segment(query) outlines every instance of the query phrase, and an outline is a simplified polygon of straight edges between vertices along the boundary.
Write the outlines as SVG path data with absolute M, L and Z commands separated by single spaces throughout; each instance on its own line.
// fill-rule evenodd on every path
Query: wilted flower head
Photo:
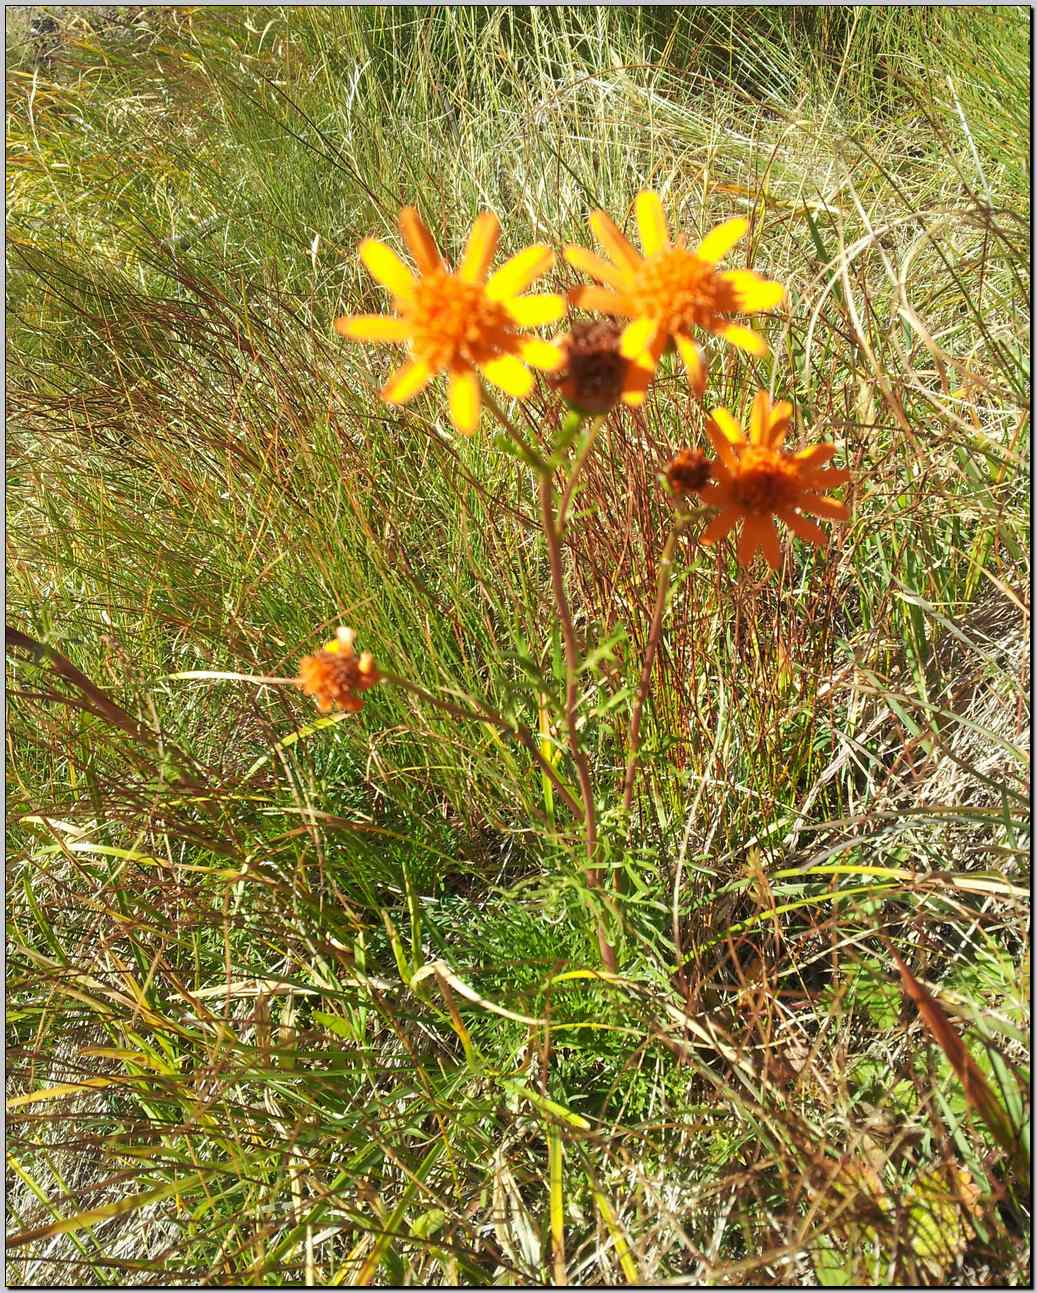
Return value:
M 358 693 L 362 693 L 380 680 L 371 653 L 365 652 L 358 657 L 354 653 L 355 631 L 341 625 L 336 631 L 336 636 L 321 649 L 300 661 L 297 685 L 302 691 L 316 699 L 321 712 L 326 713 L 336 708 L 349 712 L 358 712 L 364 705 Z
M 570 291 L 570 301 L 579 307 L 633 320 L 622 331 L 620 352 L 634 362 L 635 374 L 622 398 L 629 404 L 641 404 L 663 350 L 672 342 L 679 351 L 695 393 L 701 397 L 705 387 L 706 371 L 703 358 L 690 333 L 696 327 L 716 334 L 757 356 L 767 354 L 767 345 L 757 332 L 726 318 L 732 312 L 750 313 L 775 307 L 784 297 L 784 287 L 749 270 L 717 271 L 716 265 L 749 228 L 746 219 L 732 218 L 709 233 L 692 252 L 680 238 L 671 241 L 662 202 L 656 192 L 641 191 L 634 204 L 644 256 L 638 253 L 605 212 L 598 210 L 590 214 L 590 227 L 609 260 L 579 246 L 566 246 L 565 257 L 570 264 L 594 277 L 602 286 L 580 286 Z
M 588 415 L 600 415 L 612 409 L 620 399 L 630 378 L 632 365 L 619 351 L 621 328 L 609 321 L 584 321 L 573 324 L 570 331 L 555 339 L 564 356 L 563 366 L 547 379 L 559 392 L 568 404 L 579 412 Z
M 665 475 L 673 493 L 678 496 L 686 496 L 700 491 L 709 483 L 712 473 L 712 463 L 699 449 L 687 448 L 678 452 L 665 469 Z
M 396 371 L 379 394 L 386 403 L 403 404 L 418 394 L 437 373 L 447 373 L 450 415 L 456 430 L 469 435 L 478 429 L 480 411 L 479 373 L 510 395 L 522 399 L 532 392 L 534 380 L 526 364 L 551 372 L 563 362 L 559 348 L 544 340 L 523 335 L 518 329 L 556 322 L 565 314 L 565 299 L 558 294 L 518 295 L 552 266 L 555 257 L 549 247 L 537 244 L 515 254 L 487 279 L 500 231 L 497 215 L 485 211 L 475 221 L 460 266 L 453 272 L 446 266 L 430 233 L 412 206 L 401 210 L 399 225 L 419 271 L 417 275 L 383 242 L 366 238 L 359 246 L 359 256 L 373 276 L 392 293 L 398 317 L 367 315 L 339 318 L 334 326 L 342 335 L 359 341 L 409 344 L 412 358 Z
M 777 570 L 780 558 L 779 540 L 774 520 L 781 519 L 800 539 L 821 546 L 827 545 L 827 535 L 801 512 L 843 522 L 850 516 L 846 504 L 825 495 L 825 490 L 847 482 L 851 474 L 843 469 L 823 469 L 836 451 L 832 444 L 820 444 L 796 453 L 785 452 L 781 447 L 790 425 L 792 405 L 784 400 L 772 406 L 768 393 L 761 391 L 754 397 L 749 439 L 726 408 L 714 408 L 706 428 L 719 457 L 713 465 L 714 483 L 701 491 L 702 500 L 720 510 L 701 535 L 700 542 L 707 545 L 721 539 L 740 521 L 744 522 L 737 549 L 738 562 L 747 567 L 760 547 L 771 567 Z

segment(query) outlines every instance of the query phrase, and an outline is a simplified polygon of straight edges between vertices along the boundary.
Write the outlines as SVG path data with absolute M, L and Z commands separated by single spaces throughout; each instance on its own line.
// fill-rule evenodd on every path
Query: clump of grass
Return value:
M 12 1262 L 20 1283 L 902 1282 L 1017 1281 L 1026 1255 L 1026 1164 L 1004 1138 L 1028 1128 L 1026 677 L 1027 214 L 1017 88 L 1025 74 L 1026 29 L 1020 12 L 656 10 L 378 9 L 154 12 L 105 30 L 74 14 L 44 61 L 9 50 L 9 926 L 9 1150 Z M 389 410 L 370 397 L 388 368 L 330 332 L 336 315 L 382 308 L 352 253 L 416 196 L 444 245 L 489 205 L 515 241 L 580 240 L 589 206 L 622 212 L 641 186 L 656 187 L 693 238 L 733 213 L 750 216 L 753 265 L 790 286 L 767 363 L 712 351 L 711 390 L 742 417 L 742 392 L 770 384 L 795 400 L 804 426 L 839 442 L 857 484 L 853 523 L 823 559 L 800 549 L 779 580 L 733 582 L 727 560 L 682 542 L 646 711 L 632 828 L 601 862 L 619 881 L 601 892 L 575 863 L 572 826 L 544 769 L 499 727 L 378 686 L 351 720 L 320 719 L 295 690 L 173 677 L 193 671 L 285 676 L 341 622 L 358 624 L 379 665 L 472 716 L 490 707 L 564 770 L 564 658 L 530 474 L 488 439 L 454 440 L 434 398 Z M 622 785 L 622 736 L 642 665 L 670 510 L 656 478 L 677 448 L 702 441 L 700 412 L 681 379 L 661 377 L 644 414 L 611 414 L 587 460 L 561 554 L 580 648 L 595 655 L 578 696 L 596 786 Z M 961 1035 L 1006 1121 L 975 1102 L 892 976 L 885 938 Z M 599 924 L 618 949 L 618 974 L 600 973 Z M 534 425 L 555 431 L 548 394 L 527 405 Z M 608 828 L 621 806 L 604 788 L 595 809 Z

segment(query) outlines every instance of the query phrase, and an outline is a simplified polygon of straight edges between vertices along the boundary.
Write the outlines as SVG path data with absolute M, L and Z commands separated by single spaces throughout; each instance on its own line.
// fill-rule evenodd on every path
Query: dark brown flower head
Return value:
M 558 390 L 569 405 L 583 414 L 598 415 L 609 411 L 617 404 L 623 394 L 630 364 L 619 352 L 620 329 L 610 321 L 574 322 L 570 332 L 557 339 L 565 357 L 563 365 L 556 373 L 547 376 L 547 380 Z
M 337 708 L 347 712 L 357 712 L 364 706 L 359 694 L 365 691 L 380 680 L 370 652 L 364 652 L 357 658 L 353 646 L 355 635 L 354 630 L 340 626 L 336 632 L 336 637 L 312 655 L 306 656 L 300 661 L 297 685 L 302 691 L 316 699 L 321 712 L 326 713 Z
M 674 494 L 684 496 L 700 491 L 709 483 L 712 473 L 712 464 L 700 450 L 687 448 L 680 451 L 668 465 L 665 470 L 667 480 Z

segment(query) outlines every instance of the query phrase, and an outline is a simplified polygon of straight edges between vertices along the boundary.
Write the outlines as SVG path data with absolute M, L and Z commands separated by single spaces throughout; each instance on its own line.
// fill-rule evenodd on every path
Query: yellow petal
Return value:
M 638 407 L 643 403 L 666 342 L 666 334 L 658 334 L 648 348 L 628 363 L 621 398 L 622 402 L 631 407 Z
M 341 653 L 348 657 L 353 656 L 356 637 L 356 631 L 344 625 L 340 625 L 336 630 L 336 637 L 324 646 L 323 650 L 335 653 Z
M 849 481 L 852 473 L 846 469 L 814 470 L 808 478 L 811 489 L 820 488 L 827 489 L 836 487 Z
M 522 292 L 537 278 L 548 271 L 554 262 L 554 253 L 548 246 L 534 244 L 513 256 L 491 276 L 486 285 L 486 298 L 499 302 Z
M 654 373 L 632 363 L 629 367 L 623 386 L 621 397 L 621 401 L 629 407 L 635 408 L 643 404 Z
M 391 404 L 402 404 L 414 397 L 427 385 L 432 376 L 432 372 L 428 364 L 422 360 L 416 359 L 405 364 L 392 375 L 380 393 L 380 398 L 385 402 Z
M 628 325 L 624 330 L 620 339 L 620 354 L 625 358 L 632 359 L 637 357 L 648 348 L 655 339 L 659 329 L 658 321 L 648 318 L 639 318 Z
M 836 447 L 831 444 L 824 443 L 809 447 L 794 454 L 796 461 L 806 467 L 819 468 L 836 454 Z
M 503 302 L 504 308 L 515 323 L 522 327 L 535 327 L 555 322 L 562 318 L 566 311 L 566 300 L 561 294 L 535 294 Z
M 589 285 L 580 285 L 569 290 L 568 297 L 571 304 L 586 310 L 621 316 L 632 316 L 635 312 L 635 308 L 629 297 L 602 288 Z
M 401 342 L 407 340 L 411 334 L 411 327 L 405 320 L 383 315 L 362 315 L 360 316 L 347 316 L 337 319 L 334 326 L 341 335 L 354 340 L 369 342 Z
M 415 207 L 409 205 L 401 211 L 399 219 L 400 228 L 417 265 L 424 275 L 442 269 L 442 259 L 432 235 L 420 217 Z
M 491 359 L 480 365 L 481 370 L 488 379 L 508 394 L 518 399 L 526 399 L 534 388 L 534 379 L 528 368 L 512 355 L 505 354 Z
M 374 278 L 398 297 L 407 298 L 412 296 L 415 283 L 414 275 L 401 259 L 386 245 L 375 239 L 365 239 L 358 248 L 358 255 Z
M 726 408 L 714 409 L 706 423 L 707 434 L 714 447 L 723 466 L 733 473 L 737 468 L 738 459 L 733 446 L 745 443 L 740 428 Z
M 846 505 L 834 499 L 827 497 L 812 497 L 808 496 L 801 499 L 796 505 L 800 511 L 835 521 L 845 521 L 849 519 L 849 510 Z
M 478 430 L 480 417 L 480 393 L 477 375 L 471 368 L 457 368 L 450 373 L 448 393 L 450 414 L 454 426 L 461 434 L 472 435 Z
M 697 397 L 701 399 L 704 392 L 706 383 L 707 371 L 700 349 L 690 338 L 683 334 L 675 334 L 674 338 L 678 351 L 685 366 L 691 386 Z
M 770 426 L 766 433 L 765 442 L 770 448 L 777 448 L 781 447 L 790 428 L 791 424 L 789 417 L 775 419 L 773 408 L 770 417 Z
M 641 262 L 641 258 L 612 220 L 604 211 L 596 210 L 589 216 L 589 223 L 593 234 L 615 264 L 622 268 L 635 269 Z
M 736 346 L 758 357 L 765 356 L 770 352 L 766 342 L 758 333 L 745 326 L 733 323 L 728 323 L 717 329 L 718 334 Z
M 669 246 L 669 236 L 664 209 L 658 194 L 652 191 L 641 191 L 635 200 L 635 210 L 642 247 L 646 256 L 651 256 Z
M 766 434 L 765 443 L 774 448 L 780 448 L 784 441 L 790 426 L 793 409 L 792 404 L 787 400 L 778 402 L 772 406 L 769 416 L 769 427 Z
M 737 467 L 737 458 L 730 443 L 713 421 L 707 419 L 706 426 L 706 432 L 716 451 L 721 465 L 731 472 L 735 471 Z
M 710 416 L 722 433 L 729 444 L 734 445 L 744 445 L 746 441 L 742 429 L 728 409 L 720 407 L 712 410 Z
M 765 444 L 769 425 L 770 399 L 767 392 L 762 390 L 757 392 L 753 402 L 750 418 L 750 443 L 757 445 Z
M 748 221 L 739 217 L 727 221 L 714 229 L 701 241 L 695 253 L 698 257 L 711 263 L 715 263 L 722 259 L 727 253 L 744 235 L 748 228 Z
M 478 216 L 472 227 L 458 273 L 461 279 L 470 283 L 483 282 L 494 254 L 500 231 L 499 220 L 493 212 L 484 212 Z
M 729 283 L 734 288 L 737 299 L 737 309 L 747 312 L 753 312 L 775 308 L 785 297 L 785 287 L 776 281 L 767 280 L 750 270 L 735 270 L 722 273 L 718 276 L 720 280 Z
M 627 273 L 589 250 L 579 246 L 567 246 L 564 250 L 564 257 L 569 264 L 601 282 L 623 290 L 629 281 Z
M 536 338 L 520 338 L 518 342 L 518 352 L 522 359 L 533 367 L 548 372 L 555 372 L 564 365 L 565 357 L 563 350 L 556 344 Z
M 726 536 L 742 514 L 738 508 L 728 507 L 720 511 L 717 516 L 713 518 L 700 535 L 699 542 L 704 545 L 711 545 Z

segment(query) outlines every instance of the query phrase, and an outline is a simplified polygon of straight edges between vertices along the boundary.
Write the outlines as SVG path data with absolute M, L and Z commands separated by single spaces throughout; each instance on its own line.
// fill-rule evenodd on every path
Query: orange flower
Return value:
M 728 321 L 725 316 L 735 311 L 750 313 L 775 307 L 784 297 L 784 287 L 749 270 L 716 271 L 716 264 L 747 231 L 747 220 L 731 219 L 710 232 L 692 253 L 679 238 L 671 242 L 661 200 L 655 192 L 640 191 L 634 204 L 644 256 L 638 254 L 605 212 L 598 210 L 590 215 L 590 228 L 610 259 L 606 260 L 583 247 L 568 246 L 564 254 L 569 263 L 607 287 L 580 286 L 570 291 L 570 301 L 580 307 L 631 319 L 621 337 L 621 353 L 635 362 L 639 378 L 622 396 L 629 405 L 641 404 L 660 358 L 668 343 L 676 344 L 694 390 L 700 398 L 705 388 L 706 372 L 703 356 L 689 333 L 694 326 L 714 333 L 757 356 L 769 352 L 765 341 L 748 327 Z
M 790 424 L 792 405 L 785 400 L 772 406 L 767 392 L 756 394 L 752 409 L 749 440 L 727 408 L 716 408 L 707 422 L 707 431 L 720 459 L 712 465 L 715 483 L 699 492 L 704 502 L 720 509 L 699 538 L 702 544 L 712 544 L 725 536 L 740 519 L 744 522 L 737 549 L 738 562 L 747 568 L 759 547 L 773 569 L 779 568 L 779 539 L 773 518 L 779 518 L 802 540 L 824 547 L 828 539 L 819 526 L 799 513 L 805 513 L 835 521 L 846 521 L 850 514 L 845 504 L 824 495 L 825 490 L 847 482 L 851 474 L 843 469 L 823 469 L 836 451 L 832 444 L 820 444 L 791 455 L 781 448 Z
M 336 708 L 349 712 L 358 712 L 363 706 L 363 701 L 358 694 L 372 687 L 380 680 L 371 653 L 365 652 L 356 658 L 354 651 L 355 631 L 340 625 L 335 637 L 313 655 L 306 656 L 300 661 L 297 685 L 302 691 L 316 699 L 321 712 L 326 713 Z
M 399 317 L 368 315 L 339 318 L 334 325 L 342 335 L 358 341 L 409 344 L 412 358 L 394 373 L 379 395 L 387 404 L 403 404 L 418 394 L 437 373 L 447 372 L 450 415 L 456 430 L 468 435 L 477 431 L 480 414 L 479 372 L 510 395 L 524 399 L 532 392 L 534 380 L 526 364 L 551 372 L 563 363 L 559 348 L 544 340 L 522 335 L 517 329 L 556 322 L 565 312 L 565 299 L 558 294 L 518 295 L 553 265 L 554 254 L 547 246 L 533 245 L 514 255 L 487 279 L 500 231 L 499 219 L 491 212 L 483 212 L 475 221 L 459 268 L 454 273 L 447 268 L 430 233 L 412 206 L 400 211 L 399 225 L 419 271 L 417 276 L 386 244 L 367 238 L 359 245 L 359 256 L 373 276 L 391 292 Z

